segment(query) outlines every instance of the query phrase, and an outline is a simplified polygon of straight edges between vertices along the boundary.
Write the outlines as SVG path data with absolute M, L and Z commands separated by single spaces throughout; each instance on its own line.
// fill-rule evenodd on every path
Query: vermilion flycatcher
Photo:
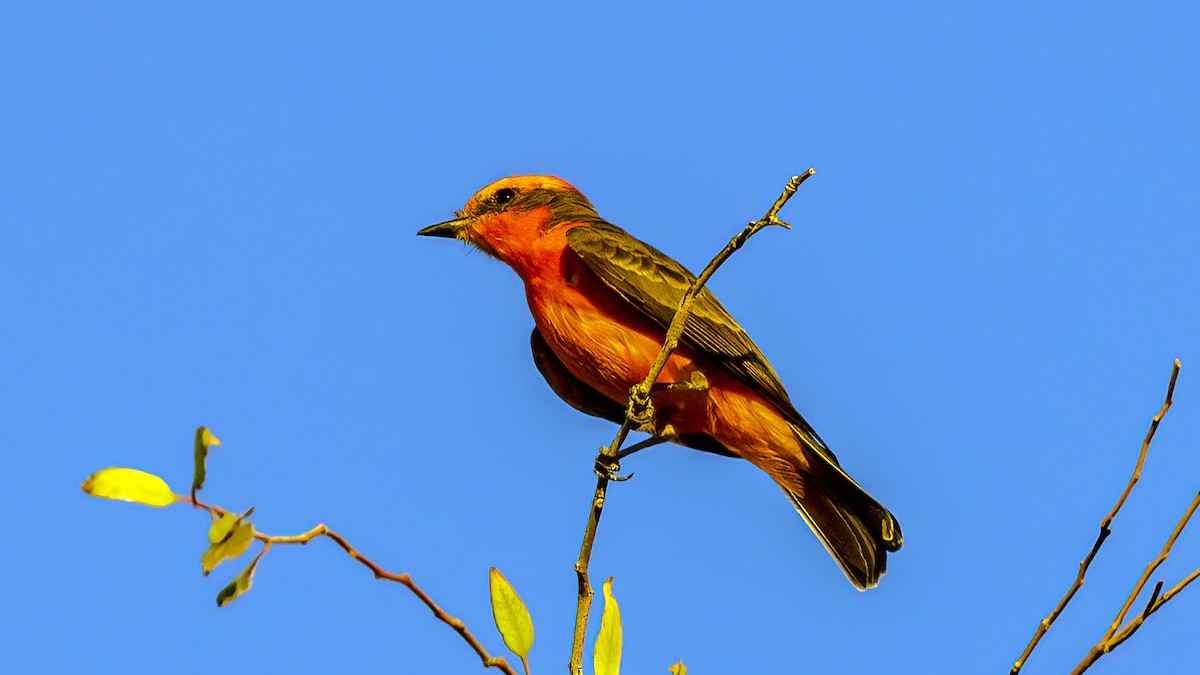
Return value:
M 630 388 L 645 377 L 660 350 L 668 325 L 694 276 L 678 262 L 601 218 L 589 201 L 569 183 L 549 176 L 516 176 L 494 182 L 473 195 L 455 219 L 424 228 L 417 234 L 462 239 L 510 266 L 522 279 L 535 324 L 531 342 L 535 363 L 555 393 L 580 411 L 619 423 L 623 420 Z M 746 333 L 706 288 L 696 299 L 678 346 L 660 375 L 658 382 L 700 382 L 708 386 L 658 390 L 651 397 L 655 417 L 646 431 L 695 449 L 746 459 L 774 478 L 853 584 L 860 589 L 874 587 L 886 568 L 887 552 L 900 549 L 903 537 L 897 520 L 843 470 L 832 452 L 795 408 L 774 370 Z

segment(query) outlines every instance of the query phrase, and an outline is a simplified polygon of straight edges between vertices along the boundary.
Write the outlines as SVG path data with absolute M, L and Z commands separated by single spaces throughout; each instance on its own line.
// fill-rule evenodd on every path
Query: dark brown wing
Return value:
M 602 281 L 637 309 L 666 329 L 669 325 L 687 288 L 695 278 L 693 274 L 673 259 L 608 222 L 573 227 L 567 234 L 568 246 Z M 711 359 L 736 378 L 770 401 L 792 422 L 808 434 L 828 453 L 828 448 L 794 407 L 778 376 L 749 336 L 708 289 L 704 287 L 697 297 L 681 338 L 690 348 Z

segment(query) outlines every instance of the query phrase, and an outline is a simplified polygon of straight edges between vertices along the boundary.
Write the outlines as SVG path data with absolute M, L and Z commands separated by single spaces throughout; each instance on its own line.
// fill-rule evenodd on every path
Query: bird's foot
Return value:
M 611 481 L 622 482 L 627 480 L 633 476 L 633 472 L 625 476 L 619 475 L 620 467 L 619 460 L 615 457 L 609 455 L 604 452 L 605 448 L 602 448 L 596 459 L 594 469 L 597 476 Z
M 665 391 L 707 391 L 709 387 L 708 379 L 703 372 L 699 370 L 694 370 L 690 375 L 688 381 L 676 382 L 658 382 L 652 385 L 651 392 L 655 393 Z
M 651 427 L 654 416 L 654 407 L 650 398 L 650 392 L 639 383 L 631 387 L 629 401 L 626 412 L 627 417 L 632 423 L 633 428 L 640 429 Z

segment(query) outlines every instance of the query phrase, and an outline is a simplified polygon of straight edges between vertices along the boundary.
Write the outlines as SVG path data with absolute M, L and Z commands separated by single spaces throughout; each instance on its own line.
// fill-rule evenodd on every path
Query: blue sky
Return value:
M 626 673 L 655 673 L 681 658 L 697 673 L 1003 672 L 1065 588 L 1127 477 L 1176 356 L 1184 363 L 1177 396 L 1139 484 L 1083 589 L 1025 672 L 1064 672 L 1094 643 L 1200 484 L 1200 204 L 1200 58 L 1195 4 L 856 5 L 851 7 L 633 3 L 592 8 L 513 3 L 262 4 L 8 3 L 0 11 L 0 363 L 5 437 L 6 620 L 0 650 L 12 672 L 479 672 L 473 653 L 401 588 L 377 582 L 328 542 L 268 554 L 249 595 L 218 611 L 212 599 L 237 567 L 199 576 L 205 519 L 182 508 L 157 510 L 87 499 L 76 487 L 91 470 L 118 464 L 157 472 L 182 491 L 190 480 L 192 429 L 206 423 L 225 443 L 213 457 L 205 499 L 236 510 L 254 506 L 261 529 L 284 535 L 326 522 L 387 568 L 407 572 L 500 653 L 487 602 L 487 568 L 498 566 L 528 602 L 535 620 L 534 672 L 561 672 L 568 658 L 578 547 L 593 484 L 593 454 L 613 429 L 558 402 L 532 366 L 527 341 L 532 324 L 515 274 L 456 243 L 413 237 L 419 227 L 448 218 L 479 186 L 510 173 L 553 173 L 579 186 L 604 216 L 695 268 L 770 204 L 788 177 L 811 166 L 819 172 L 783 212 L 795 230 L 762 232 L 711 284 L 773 362 L 798 405 L 851 472 L 900 518 L 906 539 L 878 590 L 855 593 L 768 477 L 744 463 L 666 446 L 629 460 L 637 478 L 611 489 L 592 566 L 596 580 L 613 574 L 624 617 Z M 1189 589 L 1095 671 L 1183 672 L 1199 659 L 1200 589 Z M 1160 574 L 1170 584 L 1200 564 L 1200 532 L 1186 532 Z

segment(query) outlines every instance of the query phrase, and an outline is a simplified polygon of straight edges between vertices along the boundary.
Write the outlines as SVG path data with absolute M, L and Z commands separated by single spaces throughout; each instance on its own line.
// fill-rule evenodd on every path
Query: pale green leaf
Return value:
M 245 516 L 238 518 L 227 514 L 210 527 L 209 536 L 211 545 L 202 555 L 202 573 L 207 576 L 214 568 L 224 561 L 234 559 L 246 552 L 254 538 L 254 529 L 251 523 L 244 520 Z M 217 540 L 213 541 L 214 534 L 218 535 Z
M 165 481 L 155 475 L 130 468 L 108 468 L 92 474 L 82 483 L 81 488 L 85 493 L 102 498 L 134 502 L 156 507 L 164 507 L 175 503 L 177 498 Z
M 236 577 L 219 592 L 216 601 L 219 607 L 222 607 L 243 594 L 248 591 L 251 587 L 256 567 L 263 554 L 266 552 L 267 548 L 264 548 L 237 577 Z
M 496 625 L 507 647 L 524 661 L 527 660 L 534 638 L 534 629 L 529 611 L 513 587 L 494 566 L 490 571 L 490 591 L 493 614 Z
M 603 586 L 604 606 L 599 633 L 596 639 L 593 658 L 593 666 L 595 675 L 619 675 L 622 647 L 622 630 L 619 606 L 612 593 L 613 577 L 608 577 Z
M 687 675 L 687 669 L 683 662 L 679 661 L 669 667 L 669 673 L 672 675 Z
M 213 522 L 208 533 L 210 544 L 218 544 L 229 538 L 234 528 L 239 523 L 240 518 L 232 514 L 226 514 Z
M 195 493 L 202 488 L 206 478 L 206 459 L 210 446 L 221 446 L 221 441 L 204 426 L 199 426 L 196 430 L 194 448 L 194 473 L 190 496 L 195 500 Z

